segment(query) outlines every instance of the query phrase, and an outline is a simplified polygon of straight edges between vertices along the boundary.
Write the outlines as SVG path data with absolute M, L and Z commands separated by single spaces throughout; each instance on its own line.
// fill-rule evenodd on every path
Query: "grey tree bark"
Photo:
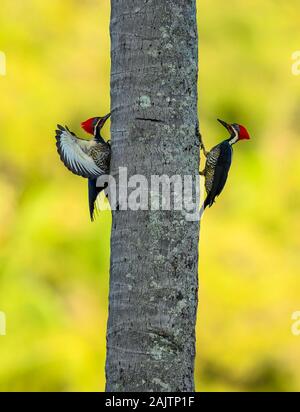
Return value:
M 199 221 L 188 222 L 181 211 L 125 210 L 114 210 L 112 219 L 109 312 L 107 331 L 106 391 L 194 391 L 195 329 L 197 302 Z M 197 98 L 198 44 L 195 0 L 111 0 L 111 99 L 112 105 L 111 142 L 112 146 L 111 175 L 118 179 L 119 167 L 128 167 L 128 178 L 135 174 L 142 174 L 150 181 L 150 175 L 197 175 L 199 170 L 199 140 L 196 132 L 197 120 Z

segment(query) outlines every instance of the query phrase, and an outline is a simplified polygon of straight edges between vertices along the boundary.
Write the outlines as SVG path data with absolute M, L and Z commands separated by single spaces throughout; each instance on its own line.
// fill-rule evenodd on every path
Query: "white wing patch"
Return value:
M 92 142 L 87 140 L 80 139 L 66 127 L 66 129 L 58 124 L 58 130 L 56 130 L 57 150 L 64 165 L 73 173 L 82 177 L 94 179 L 100 176 L 103 172 L 96 164 L 91 156 L 88 155 L 89 150 L 92 146 Z

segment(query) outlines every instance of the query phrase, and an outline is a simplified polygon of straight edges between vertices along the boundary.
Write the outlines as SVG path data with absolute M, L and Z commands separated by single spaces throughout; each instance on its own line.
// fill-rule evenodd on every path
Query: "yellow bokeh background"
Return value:
M 8 74 L 0 78 L 0 308 L 7 316 L 7 335 L 0 337 L 0 391 L 98 391 L 104 389 L 104 377 L 109 260 L 110 212 L 103 212 L 93 225 L 88 218 L 86 182 L 68 172 L 61 163 L 56 153 L 54 131 L 57 123 L 65 124 L 80 134 L 80 122 L 93 115 L 104 114 L 109 110 L 110 52 L 109 26 L 110 4 L 109 0 L 2 0 L 0 14 L 0 50 L 6 53 Z M 298 0 L 245 0 L 213 1 L 198 1 L 199 45 L 199 111 L 202 133 L 208 148 L 226 137 L 216 118 L 245 124 L 253 138 L 234 147 L 234 159 L 227 186 L 215 205 L 206 213 L 201 225 L 199 306 L 197 332 L 196 384 L 199 391 L 298 391 L 300 387 L 300 338 L 291 334 L 292 313 L 300 309 L 299 251 L 300 241 L 300 126 L 300 77 L 292 74 L 292 53 L 300 48 L 299 24 L 300 4 Z M 108 139 L 110 129 L 107 125 L 104 134 Z

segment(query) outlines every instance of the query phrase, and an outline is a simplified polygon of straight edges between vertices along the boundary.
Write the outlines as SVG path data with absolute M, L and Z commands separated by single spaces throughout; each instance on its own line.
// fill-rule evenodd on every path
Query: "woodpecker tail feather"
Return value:
M 96 201 L 98 196 L 101 192 L 107 188 L 107 183 L 104 184 L 104 186 L 98 187 L 97 184 L 97 179 L 88 179 L 88 187 L 89 207 L 91 221 L 94 221 L 95 217 L 95 213 L 97 212 L 97 205 Z
M 89 208 L 91 221 L 94 221 L 94 217 L 96 202 L 97 197 L 99 193 L 99 189 L 96 184 L 97 183 L 97 179 L 88 179 L 88 190 L 89 204 Z
M 204 211 L 207 206 L 211 207 L 214 202 L 214 200 L 210 197 L 212 196 L 208 195 L 205 200 L 204 203 Z
M 211 207 L 213 204 L 215 200 L 214 201 L 214 197 L 211 196 L 211 194 L 210 192 L 207 196 L 200 209 L 200 219 L 201 221 L 204 212 L 207 206 Z

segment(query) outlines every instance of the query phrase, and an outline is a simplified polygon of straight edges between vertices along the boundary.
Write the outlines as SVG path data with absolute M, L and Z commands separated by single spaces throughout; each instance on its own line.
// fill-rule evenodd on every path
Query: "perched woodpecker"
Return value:
M 205 176 L 205 187 L 207 194 L 207 196 L 204 202 L 204 210 L 207 206 L 211 207 L 215 200 L 216 196 L 219 196 L 225 185 L 232 160 L 232 154 L 233 152 L 232 145 L 241 140 L 246 140 L 250 139 L 249 134 L 245 127 L 235 123 L 229 124 L 219 119 L 217 120 L 227 129 L 230 134 L 229 138 L 223 141 L 214 147 L 208 152 L 206 152 L 202 140 L 201 145 L 206 158 L 206 162 L 204 170 L 200 174 Z
M 98 194 L 106 187 L 97 187 L 97 178 L 102 175 L 109 173 L 111 153 L 111 149 L 110 144 L 103 139 L 100 133 L 103 126 L 110 116 L 110 113 L 103 117 L 94 117 L 87 120 L 80 125 L 88 133 L 94 136 L 91 140 L 81 139 L 71 132 L 67 126 L 63 127 L 58 124 L 56 132 L 56 141 L 57 150 L 64 165 L 73 173 L 88 179 L 89 208 L 91 220 L 94 221 L 95 205 Z

